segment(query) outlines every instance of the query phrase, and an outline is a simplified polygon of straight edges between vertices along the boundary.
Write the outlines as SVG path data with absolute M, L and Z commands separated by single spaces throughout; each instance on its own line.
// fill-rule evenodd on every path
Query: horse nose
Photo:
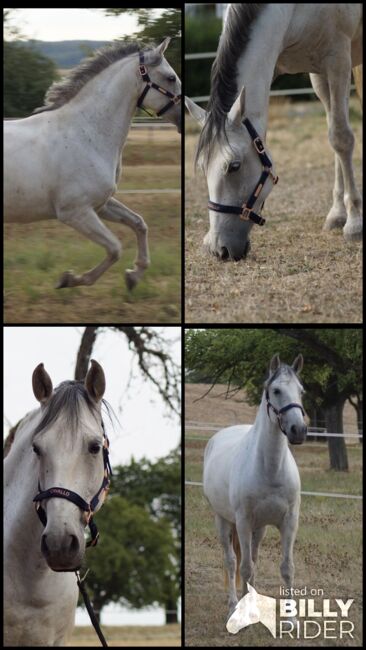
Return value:
M 250 243 L 248 240 L 244 245 L 239 243 L 231 244 L 224 245 L 218 248 L 217 256 L 224 261 L 231 259 L 234 261 L 238 261 L 246 257 L 249 251 L 250 247 Z
M 47 557 L 54 553 L 58 553 L 61 551 L 67 554 L 73 555 L 79 552 L 80 546 L 78 539 L 75 535 L 71 534 L 63 536 L 62 538 L 58 538 L 53 536 L 48 536 L 45 532 L 41 539 L 41 550 L 44 556 Z
M 307 434 L 307 426 L 305 425 L 297 425 L 293 424 L 290 429 L 292 436 L 296 441 L 300 441 L 302 442 L 305 438 Z
M 219 252 L 219 258 L 222 260 L 227 260 L 229 257 L 230 256 L 227 247 L 221 247 L 221 248 Z

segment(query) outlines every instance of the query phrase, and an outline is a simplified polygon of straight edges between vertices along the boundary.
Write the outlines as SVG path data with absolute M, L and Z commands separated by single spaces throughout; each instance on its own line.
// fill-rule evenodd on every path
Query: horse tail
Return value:
M 236 526 L 234 523 L 232 531 L 232 537 L 233 549 L 235 553 L 236 557 L 236 587 L 239 588 L 240 586 L 240 571 L 241 553 L 239 540 Z
M 357 93 L 360 99 L 361 105 L 362 107 L 362 90 L 363 72 L 363 68 L 362 64 L 352 69 L 353 70 L 353 74 Z

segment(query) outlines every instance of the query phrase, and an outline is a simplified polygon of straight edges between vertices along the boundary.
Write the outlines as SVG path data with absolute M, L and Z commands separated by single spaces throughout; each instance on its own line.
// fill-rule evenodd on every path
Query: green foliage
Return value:
M 56 66 L 52 61 L 36 51 L 17 42 L 4 42 L 4 113 L 6 117 L 26 117 L 36 108 L 43 105 L 46 91 L 57 77 Z

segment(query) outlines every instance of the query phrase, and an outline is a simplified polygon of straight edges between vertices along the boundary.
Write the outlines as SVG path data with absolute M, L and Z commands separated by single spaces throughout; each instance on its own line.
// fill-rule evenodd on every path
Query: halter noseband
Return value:
M 248 200 L 240 206 L 234 206 L 221 204 L 208 200 L 208 208 L 213 211 L 240 215 L 240 219 L 246 221 L 250 221 L 262 227 L 265 223 L 265 219 L 258 214 L 254 213 L 252 209 L 261 192 L 269 175 L 274 185 L 278 182 L 278 176 L 275 176 L 272 171 L 272 163 L 266 152 L 262 141 L 249 119 L 245 118 L 243 123 L 246 127 L 251 139 L 256 152 L 263 166 L 263 170 L 258 182 Z
M 60 487 L 53 487 L 42 492 L 39 480 L 38 484 L 39 493 L 33 498 L 38 516 L 43 525 L 47 526 L 47 514 L 41 504 L 42 500 L 56 497 L 66 499 L 72 502 L 78 507 L 85 512 L 85 525 L 89 526 L 91 538 L 86 545 L 88 547 L 97 545 L 99 534 L 96 524 L 93 521 L 93 514 L 100 501 L 103 503 L 109 489 L 110 483 L 110 477 L 112 473 L 109 457 L 109 442 L 104 429 L 104 425 L 102 421 L 103 435 L 103 453 L 104 475 L 101 487 L 88 504 L 80 495 L 68 489 Z
M 181 95 L 176 95 L 158 85 L 150 79 L 146 66 L 144 62 L 144 52 L 140 51 L 139 54 L 139 71 L 142 78 L 146 85 L 139 98 L 137 102 L 137 107 L 145 109 L 142 105 L 142 103 L 151 87 L 170 99 L 170 101 L 160 110 L 155 114 L 159 117 L 169 110 L 173 106 L 179 104 L 181 101 Z
M 269 409 L 271 408 L 277 417 L 279 427 L 284 434 L 287 435 L 285 431 L 282 426 L 282 420 L 281 418 L 282 414 L 292 408 L 298 408 L 301 410 L 303 417 L 305 414 L 304 410 L 301 404 L 295 403 L 291 403 L 279 409 L 273 406 L 269 400 L 269 394 L 267 389 L 266 392 L 266 398 L 267 414 L 270 418 Z

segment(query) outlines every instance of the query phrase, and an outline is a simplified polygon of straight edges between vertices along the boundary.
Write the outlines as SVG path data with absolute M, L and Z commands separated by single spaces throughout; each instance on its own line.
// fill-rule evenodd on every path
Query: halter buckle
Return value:
M 251 209 L 250 209 L 246 206 L 245 205 L 240 215 L 240 219 L 244 221 L 249 221 L 250 219 Z
M 253 139 L 253 143 L 254 147 L 258 154 L 262 155 L 265 151 L 263 143 L 259 136 L 258 136 Z
M 175 95 L 172 99 L 173 103 L 177 105 L 181 103 L 181 96 L 177 96 Z
M 145 76 L 147 74 L 147 70 L 145 65 L 144 64 L 140 64 L 139 67 L 139 69 L 141 76 Z

